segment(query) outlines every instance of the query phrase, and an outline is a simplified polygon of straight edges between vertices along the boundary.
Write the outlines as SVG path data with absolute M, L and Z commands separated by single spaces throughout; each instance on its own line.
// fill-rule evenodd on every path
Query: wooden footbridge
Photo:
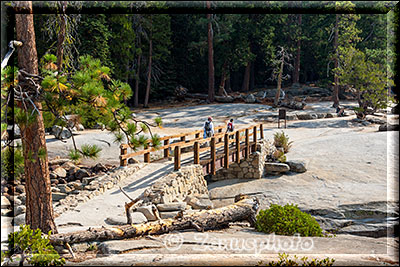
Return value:
M 210 174 L 215 175 L 217 170 L 223 168 L 229 168 L 230 162 L 239 162 L 243 158 L 248 158 L 249 154 L 256 150 L 257 142 L 258 138 L 264 139 L 263 124 L 257 124 L 246 128 L 240 129 L 229 133 L 225 133 L 226 126 L 221 126 L 215 127 L 215 133 L 213 137 L 203 138 L 203 130 L 199 130 L 187 133 L 161 137 L 160 139 L 165 144 L 157 149 L 153 147 L 148 148 L 128 154 L 129 145 L 123 143 L 120 147 L 120 166 L 126 166 L 128 159 L 135 156 L 144 155 L 144 162 L 150 163 L 150 153 L 153 152 L 163 150 L 164 154 L 163 158 L 169 158 L 170 154 L 170 149 L 174 149 L 174 169 L 179 170 L 181 166 L 181 160 L 182 154 L 193 153 L 193 163 L 202 165 L 205 175 Z

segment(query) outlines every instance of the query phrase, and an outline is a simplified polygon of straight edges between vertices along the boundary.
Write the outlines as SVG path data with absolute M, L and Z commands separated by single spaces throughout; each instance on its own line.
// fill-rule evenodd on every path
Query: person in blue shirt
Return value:
M 203 127 L 204 131 L 203 137 L 205 138 L 212 137 L 214 134 L 214 127 L 212 121 L 212 117 L 208 117 L 208 120 L 205 122 Z

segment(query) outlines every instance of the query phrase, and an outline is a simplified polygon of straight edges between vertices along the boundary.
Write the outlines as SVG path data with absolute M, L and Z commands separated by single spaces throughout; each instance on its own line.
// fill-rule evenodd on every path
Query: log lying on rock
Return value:
M 259 207 L 259 202 L 257 198 L 241 194 L 235 197 L 235 203 L 231 205 L 216 209 L 199 211 L 188 214 L 181 213 L 173 219 L 167 219 L 141 224 L 124 225 L 119 227 L 112 227 L 90 228 L 87 230 L 65 233 L 56 234 L 49 236 L 50 243 L 54 245 L 60 245 L 84 242 L 125 239 L 127 238 L 140 237 L 146 235 L 156 235 L 188 229 L 195 229 L 198 231 L 202 231 L 225 228 L 230 222 L 247 221 L 254 226 L 257 211 Z

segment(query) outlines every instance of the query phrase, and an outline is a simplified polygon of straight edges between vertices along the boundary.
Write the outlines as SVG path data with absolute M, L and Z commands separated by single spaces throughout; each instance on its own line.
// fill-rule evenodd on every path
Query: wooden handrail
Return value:
M 120 144 L 121 153 L 119 159 L 120 157 L 120 166 L 127 166 L 127 159 L 140 155 L 145 155 L 145 162 L 150 162 L 150 152 L 156 152 L 154 151 L 164 150 L 164 157 L 169 157 L 169 149 L 179 147 L 179 151 L 174 152 L 178 154 L 180 158 L 182 148 L 191 147 L 197 144 L 196 153 L 206 151 L 211 149 L 211 147 L 200 148 L 200 145 L 204 143 L 209 142 L 214 138 L 214 150 L 222 146 L 226 147 L 226 144 L 236 143 L 234 150 L 236 151 L 236 162 L 240 161 L 240 142 L 244 139 L 246 139 L 245 149 L 247 148 L 249 143 L 254 144 L 254 149 L 257 142 L 258 131 L 260 131 L 260 138 L 264 137 L 262 124 L 257 125 L 253 125 L 246 128 L 239 129 L 233 132 L 227 133 L 221 131 L 226 126 L 218 126 L 214 128 L 215 132 L 214 137 L 204 138 L 199 136 L 204 130 L 198 130 L 187 133 L 161 137 L 159 141 L 163 141 L 164 145 L 157 148 L 151 147 L 128 154 L 126 149 L 131 147 L 127 144 Z M 180 142 L 170 143 L 170 139 L 174 139 L 176 138 L 180 138 Z M 190 135 L 194 135 L 195 139 L 186 140 L 186 136 Z M 249 137 L 253 135 L 253 142 L 249 142 Z M 242 131 L 246 133 L 242 137 L 241 135 Z M 235 136 L 235 138 L 230 138 L 231 136 Z M 151 141 L 148 139 L 147 143 Z

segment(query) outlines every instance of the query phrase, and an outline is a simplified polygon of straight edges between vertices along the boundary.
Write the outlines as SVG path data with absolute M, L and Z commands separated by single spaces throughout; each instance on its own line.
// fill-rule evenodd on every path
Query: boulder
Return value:
M 179 211 L 167 211 L 165 212 L 160 212 L 160 218 L 163 219 L 175 218 L 179 213 Z
M 72 168 L 78 168 L 73 162 L 69 161 L 65 162 L 60 166 L 67 170 L 71 169 Z
M 129 158 L 128 160 L 128 164 L 136 164 L 140 162 L 138 160 L 133 158 Z
M 105 172 L 107 171 L 107 167 L 103 164 L 102 163 L 98 163 L 93 167 L 93 171 L 98 172 L 102 171 Z
M 314 113 L 298 113 L 296 114 L 298 119 L 301 120 L 307 120 L 318 119 L 318 115 Z
M 3 196 L 1 196 L 1 209 L 5 209 L 11 206 L 11 204 L 9 200 L 8 201 L 7 197 Z
M 19 206 L 22 205 L 22 201 L 17 197 L 14 197 L 14 204 L 15 206 Z
M 51 130 L 51 135 L 52 133 L 55 137 L 56 138 L 61 140 L 70 138 L 72 135 L 72 134 L 67 128 L 56 125 L 54 125 Z
M 24 205 L 19 205 L 21 206 L 17 206 L 14 211 L 14 216 L 17 216 L 26 212 L 26 206 Z
M 248 103 L 255 103 L 256 99 L 254 95 L 253 94 L 249 94 L 245 99 L 245 102 Z
M 95 176 L 91 177 L 88 177 L 82 178 L 82 183 L 83 185 L 87 185 L 91 183 L 90 182 L 94 181 L 97 177 Z
M 17 185 L 15 188 L 15 191 L 19 193 L 24 193 L 25 191 L 25 186 L 20 184 L 21 185 Z
M 173 202 L 175 203 L 157 204 L 157 207 L 160 212 L 161 211 L 167 212 L 168 211 L 178 211 L 185 210 L 186 208 L 186 202 Z
M 10 217 L 14 217 L 14 212 L 12 210 L 8 209 L 1 209 L 1 216 Z
M 67 174 L 66 170 L 62 167 L 58 167 L 56 168 L 55 168 L 52 172 L 60 178 L 64 178 L 68 175 Z
M 58 187 L 59 188 L 61 193 L 65 193 L 67 194 L 71 192 L 72 190 L 68 185 L 64 184 L 59 184 Z
M 110 225 L 126 225 L 127 223 L 127 217 L 125 216 L 118 216 L 114 217 L 107 217 L 104 222 Z M 132 224 L 138 224 L 145 223 L 148 221 L 144 214 L 140 212 L 134 212 L 132 213 L 131 214 L 132 220 Z
M 264 166 L 265 166 L 265 171 L 268 173 L 274 172 L 275 173 L 288 172 L 290 170 L 290 166 L 289 168 L 288 164 L 282 163 L 266 162 Z
M 13 224 L 14 226 L 18 226 L 22 224 L 25 224 L 25 213 L 24 213 L 22 214 L 21 214 L 17 216 L 15 216 L 13 220 Z
M 215 100 L 218 102 L 223 103 L 230 103 L 234 102 L 234 98 L 231 96 L 215 96 Z
M 72 187 L 76 190 L 82 190 L 84 186 L 83 185 L 81 182 L 74 181 L 74 182 L 69 183 L 70 187 Z
M 399 125 L 397 124 L 390 124 L 387 123 L 380 125 L 378 129 L 380 131 L 399 131 Z
M 57 125 L 53 125 L 55 126 L 52 126 L 51 131 L 50 133 L 56 137 L 57 139 L 57 137 L 60 133 L 62 131 L 62 127 Z
M 76 179 L 79 179 L 80 180 L 86 177 L 89 177 L 90 176 L 88 171 L 84 169 L 80 169 L 76 171 L 74 175 Z
M 143 214 L 147 219 L 149 221 L 156 221 L 157 219 L 157 215 L 159 215 L 157 207 L 155 205 L 151 204 L 152 205 L 143 206 L 136 208 L 136 211 L 139 212 L 143 213 Z M 156 215 L 155 214 L 153 213 L 156 213 Z
M 21 136 L 21 132 L 19 126 L 16 124 L 14 124 L 14 138 L 20 138 Z
M 189 205 L 194 209 L 213 209 L 213 205 L 214 206 L 211 200 L 209 199 L 199 199 L 193 196 L 190 196 L 190 195 L 185 198 L 185 202 Z
M 287 161 L 285 162 L 289 167 L 292 172 L 302 173 L 307 171 L 305 162 L 297 160 L 293 160 L 291 161 Z

